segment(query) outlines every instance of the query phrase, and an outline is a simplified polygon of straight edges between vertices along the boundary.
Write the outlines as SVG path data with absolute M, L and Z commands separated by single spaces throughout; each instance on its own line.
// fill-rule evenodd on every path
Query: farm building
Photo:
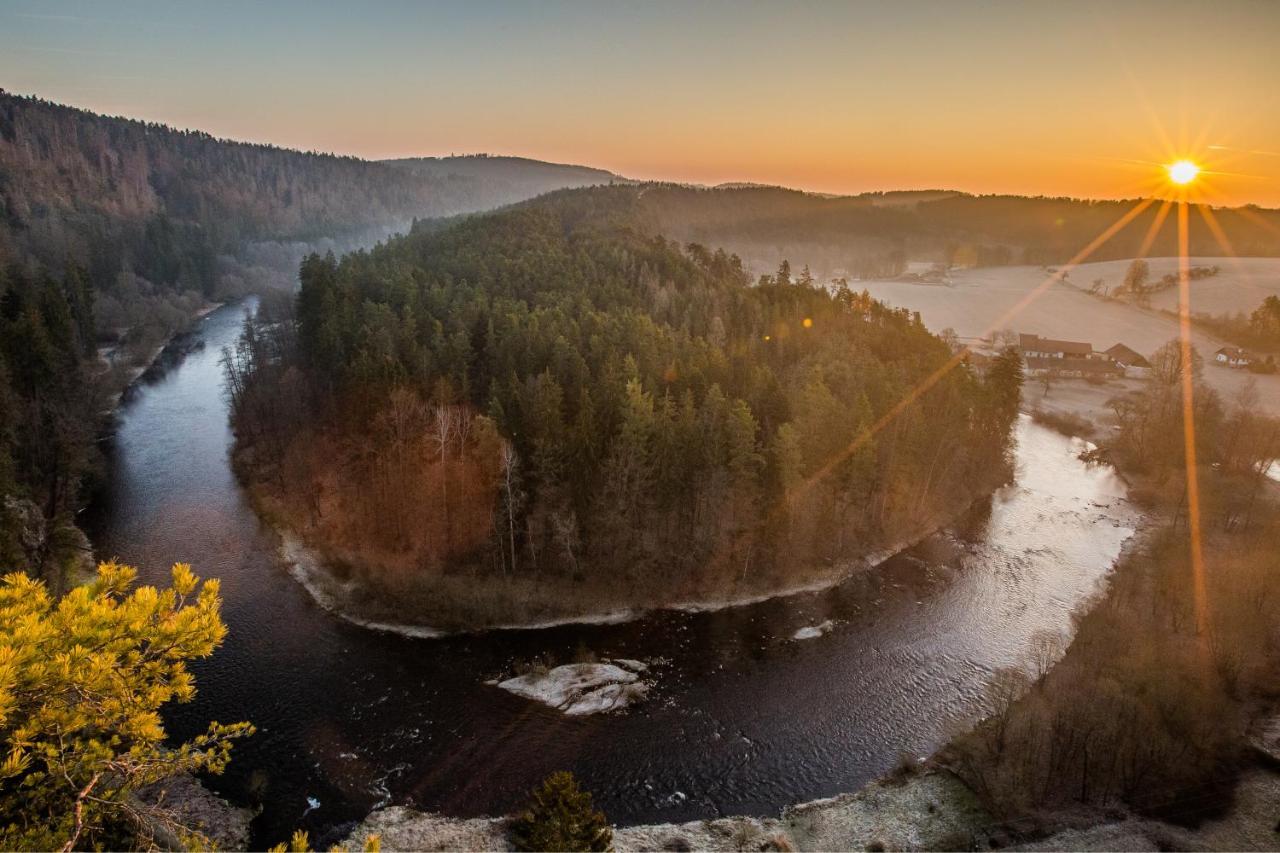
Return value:
M 1105 351 L 1105 355 L 1111 359 L 1124 373 L 1129 378 L 1142 378 L 1149 374 L 1151 367 L 1150 363 L 1146 358 L 1136 351 L 1122 343 L 1117 343 Z
M 1120 375 L 1124 371 L 1107 354 L 1095 351 L 1090 343 L 1043 338 L 1033 334 L 1019 334 L 1019 349 L 1023 357 L 1027 374 L 1032 376 L 1087 377 L 1107 378 Z
M 1215 363 L 1235 368 L 1247 368 L 1253 361 L 1252 355 L 1242 348 L 1232 346 L 1225 346 L 1215 351 Z

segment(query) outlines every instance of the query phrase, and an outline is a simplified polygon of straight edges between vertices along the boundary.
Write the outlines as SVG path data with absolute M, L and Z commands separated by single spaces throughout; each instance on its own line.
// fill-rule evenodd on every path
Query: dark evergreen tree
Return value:
M 511 824 L 510 837 L 515 849 L 525 851 L 607 851 L 612 843 L 612 832 L 603 813 L 594 808 L 591 794 L 581 790 L 572 774 L 566 771 L 554 773 L 531 792 L 530 802 Z

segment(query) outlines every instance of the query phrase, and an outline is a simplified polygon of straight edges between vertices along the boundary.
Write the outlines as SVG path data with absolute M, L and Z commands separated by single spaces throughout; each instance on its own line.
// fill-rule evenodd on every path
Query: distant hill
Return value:
M 292 285 L 301 256 L 310 250 L 349 249 L 407 229 L 413 219 L 469 213 L 514 202 L 554 189 L 608 182 L 616 177 L 605 171 L 509 157 L 459 157 L 382 162 L 220 139 L 204 133 L 100 114 L 0 91 L 0 262 L 61 276 L 69 262 L 81 266 L 98 301 L 99 329 L 111 331 L 138 326 L 162 315 L 168 320 L 200 299 L 222 298 L 269 285 Z
M 379 161 L 418 178 L 445 182 L 468 193 L 468 198 L 482 209 L 498 207 L 558 189 L 615 183 L 627 180 L 609 171 L 580 165 L 552 163 L 519 157 L 479 154 L 461 156 L 421 158 L 408 158 Z
M 846 276 L 867 278 L 898 275 L 910 260 L 984 266 L 1063 263 L 1123 216 L 1137 201 L 1092 201 L 1064 198 L 974 195 L 942 190 L 871 193 L 855 196 L 828 196 L 775 187 L 745 186 L 702 188 L 673 184 L 649 184 L 639 199 L 648 221 L 670 238 L 733 251 L 754 274 L 772 273 L 784 258 L 796 267 L 809 264 L 814 277 Z M 1280 256 L 1280 210 L 1221 209 L 1215 214 L 1238 256 Z M 1093 260 L 1129 258 L 1137 255 L 1160 206 L 1151 205 L 1095 253 Z M 1216 257 L 1225 254 L 1201 216 L 1193 214 L 1190 220 L 1191 252 Z M 1148 252 L 1152 256 L 1177 254 L 1174 218 L 1169 216 Z

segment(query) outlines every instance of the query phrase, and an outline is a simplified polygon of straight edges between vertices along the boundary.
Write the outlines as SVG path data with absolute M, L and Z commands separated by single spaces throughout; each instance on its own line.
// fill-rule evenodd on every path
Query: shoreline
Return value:
M 233 303 L 229 302 L 211 302 L 199 309 L 182 322 L 181 327 L 170 334 L 162 343 L 158 345 L 143 359 L 128 370 L 125 381 L 119 391 L 114 396 L 109 406 L 102 414 L 106 419 L 114 416 L 125 402 L 135 387 L 156 365 L 165 352 L 184 335 L 192 331 L 198 323 L 211 313 Z M 107 374 L 114 368 L 107 359 Z
M 730 850 L 983 849 L 987 844 L 973 848 L 971 840 L 987 840 L 997 822 L 981 805 L 972 791 L 944 768 L 929 766 L 875 778 L 858 790 L 785 806 L 776 817 L 731 816 L 684 822 L 614 826 L 612 849 L 619 851 L 665 850 Z M 383 849 L 405 850 L 418 849 L 511 850 L 507 817 L 454 818 L 401 806 L 388 806 L 373 811 L 339 842 L 347 849 L 359 849 L 371 835 L 379 835 Z
M 705 613 L 749 606 L 769 601 L 822 592 L 835 588 L 856 575 L 874 570 L 891 558 L 942 532 L 972 507 L 972 501 L 962 511 L 916 535 L 906 537 L 894 546 L 875 550 L 846 564 L 827 577 L 788 586 L 775 590 L 719 599 L 687 600 L 655 605 L 615 609 L 529 622 L 509 622 L 450 630 L 409 623 L 392 622 L 364 617 L 351 611 L 342 596 L 350 591 L 350 585 L 336 578 L 327 567 L 325 558 L 298 534 L 262 518 L 271 528 L 278 540 L 277 559 L 287 572 L 323 610 L 350 624 L 367 629 L 417 639 L 432 639 L 479 634 L 495 631 L 532 631 L 572 625 L 615 625 L 639 620 L 658 612 Z

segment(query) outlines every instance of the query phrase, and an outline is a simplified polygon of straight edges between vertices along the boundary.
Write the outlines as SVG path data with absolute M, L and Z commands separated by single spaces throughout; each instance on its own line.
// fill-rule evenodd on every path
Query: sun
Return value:
M 1196 179 L 1200 172 L 1200 167 L 1190 160 L 1183 159 L 1171 164 L 1167 168 L 1169 179 L 1174 183 L 1180 185 L 1187 185 Z

